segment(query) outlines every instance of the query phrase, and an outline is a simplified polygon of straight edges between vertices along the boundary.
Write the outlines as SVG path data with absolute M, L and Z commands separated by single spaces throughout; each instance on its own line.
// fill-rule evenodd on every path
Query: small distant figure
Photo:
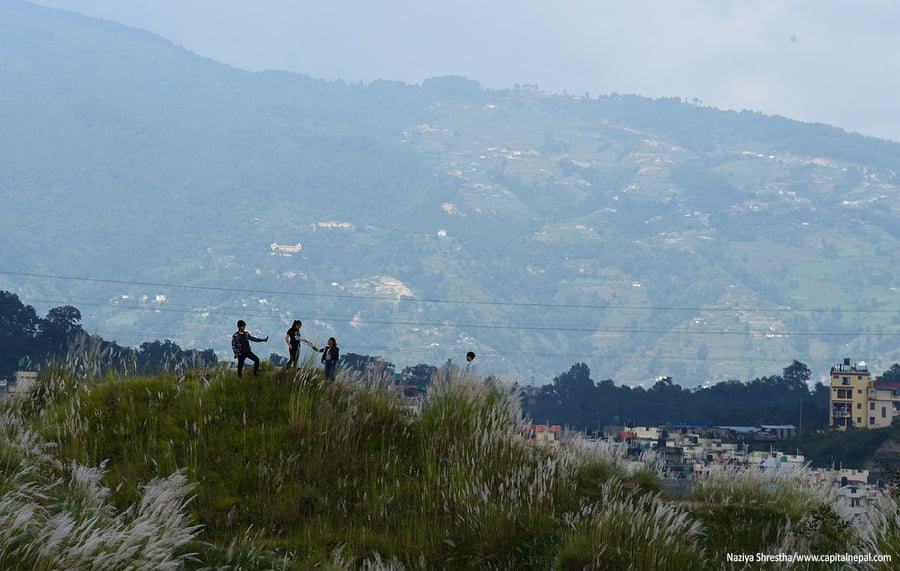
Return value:
M 339 358 L 339 349 L 335 337 L 330 337 L 327 342 L 326 348 L 318 349 L 313 345 L 309 344 L 313 349 L 322 353 L 321 361 L 324 363 L 326 378 L 334 382 L 337 362 Z
M 290 357 L 285 369 L 290 369 L 292 366 L 299 367 L 300 343 L 303 342 L 309 344 L 309 341 L 301 336 L 300 331 L 302 324 L 302 320 L 294 320 L 290 329 L 288 329 L 285 338 L 288 347 Z
M 466 359 L 467 363 L 466 368 L 466 374 L 468 373 L 469 367 L 471 363 L 474 359 L 475 357 L 475 353 L 471 351 L 468 351 L 466 355 Z
M 237 373 L 239 378 L 242 377 L 242 372 L 245 360 L 250 359 L 254 364 L 253 374 L 258 376 L 260 359 L 252 351 L 250 345 L 250 341 L 257 342 L 268 342 L 268 335 L 263 339 L 253 337 L 249 332 L 245 331 L 246 324 L 242 319 L 237 322 L 238 331 L 233 334 L 232 339 L 232 347 L 237 364 Z

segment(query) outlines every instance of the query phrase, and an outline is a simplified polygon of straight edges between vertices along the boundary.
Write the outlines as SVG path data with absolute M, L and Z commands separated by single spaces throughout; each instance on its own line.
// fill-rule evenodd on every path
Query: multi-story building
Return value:
M 887 388 L 881 388 L 873 381 L 868 388 L 867 393 L 867 428 L 883 428 L 891 425 L 894 414 L 894 390 Z
M 830 408 L 831 414 L 829 425 L 840 430 L 846 430 L 848 426 L 867 427 L 869 418 L 868 401 L 869 375 L 865 363 L 851 364 L 849 358 L 845 358 L 843 363 L 832 367 L 830 376 L 831 386 Z

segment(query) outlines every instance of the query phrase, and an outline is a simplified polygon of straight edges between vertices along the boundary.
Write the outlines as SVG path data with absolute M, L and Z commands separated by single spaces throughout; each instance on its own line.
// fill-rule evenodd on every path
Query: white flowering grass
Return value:
M 601 496 L 593 503 L 584 502 L 578 511 L 565 514 L 564 519 L 569 529 L 556 562 L 561 568 L 624 569 L 647 570 L 669 569 L 674 570 L 697 568 L 705 561 L 703 525 L 684 508 L 663 499 L 660 495 L 638 494 L 629 490 L 615 477 L 603 484 Z
M 201 526 L 191 524 L 188 507 L 193 486 L 181 472 L 165 478 L 156 478 L 141 486 L 139 501 L 124 510 L 117 509 L 109 503 L 110 491 L 103 483 L 104 466 L 88 467 L 72 461 L 63 465 L 49 457 L 33 433 L 27 430 L 21 419 L 7 410 L 0 418 L 0 446 L 9 458 L 16 457 L 16 462 L 8 461 L 0 482 L 0 528 L 4 532 L 0 544 L 0 569 L 126 569 L 179 570 L 191 556 L 179 551 L 198 536 Z M 14 472 L 9 470 L 14 464 L 18 469 Z
M 724 561 L 726 552 L 741 552 L 775 554 L 804 553 L 809 554 L 858 553 L 864 544 L 858 529 L 842 512 L 840 505 L 836 503 L 835 488 L 817 481 L 808 466 L 790 467 L 766 471 L 759 469 L 715 465 L 697 477 L 693 492 L 689 499 L 693 511 L 705 522 L 711 536 L 715 560 Z
M 896 562 L 900 560 L 900 504 L 896 493 L 887 493 L 879 495 L 868 516 L 856 521 L 857 530 L 861 539 L 859 553 L 875 553 L 890 556 L 893 564 L 886 562 L 873 565 L 873 568 L 886 570 L 896 568 Z
M 774 470 L 763 470 L 752 467 L 745 468 L 723 464 L 711 464 L 708 468 L 695 474 L 695 482 L 691 499 L 718 504 L 778 504 L 793 509 L 797 514 L 804 513 L 809 507 L 833 501 L 833 488 L 819 484 L 809 466 L 791 466 Z
M 327 569 L 516 568 L 716 568 L 725 550 L 821 549 L 843 528 L 826 495 L 804 472 L 769 474 L 715 468 L 697 482 L 693 495 L 678 501 L 659 494 L 659 460 L 625 458 L 623 447 L 565 435 L 560 447 L 530 446 L 520 434 L 523 419 L 520 395 L 511 383 L 481 378 L 452 366 L 440 368 L 421 407 L 411 411 L 397 396 L 398 388 L 386 371 L 339 371 L 335 382 L 325 380 L 320 364 L 308 358 L 298 369 L 286 371 L 263 365 L 263 375 L 240 378 L 225 368 L 151 377 L 89 379 L 83 366 L 44 372 L 33 399 L 9 406 L 0 417 L 0 466 L 3 470 L 0 522 L 8 530 L 1 553 L 31 568 L 174 568 L 183 563 L 199 569 L 282 569 L 318 567 Z M 868 531 L 847 533 L 846 549 L 896 545 L 896 534 L 873 524 Z M 884 509 L 883 521 L 895 521 L 897 513 Z

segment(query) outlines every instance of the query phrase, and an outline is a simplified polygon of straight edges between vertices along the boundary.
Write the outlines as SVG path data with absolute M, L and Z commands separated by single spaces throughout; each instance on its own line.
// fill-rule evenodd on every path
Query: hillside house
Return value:
M 274 242 L 269 246 L 272 251 L 272 255 L 290 256 L 301 251 L 302 247 L 300 243 L 292 245 L 281 244 Z

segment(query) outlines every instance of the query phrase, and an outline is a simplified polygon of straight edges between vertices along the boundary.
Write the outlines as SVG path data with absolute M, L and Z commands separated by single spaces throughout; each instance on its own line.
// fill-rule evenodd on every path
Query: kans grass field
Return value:
M 183 371 L 152 377 L 135 376 L 113 356 L 85 347 L 66 361 L 44 369 L 33 392 L 6 400 L 0 415 L 0 567 L 7 569 L 372 569 L 478 568 L 495 569 L 689 569 L 758 568 L 757 556 L 822 555 L 836 559 L 828 563 L 800 563 L 810 568 L 891 569 L 900 558 L 900 511 L 895 496 L 885 492 L 867 517 L 853 520 L 835 501 L 833 488 L 817 485 L 808 468 L 768 472 L 720 468 L 698 478 L 687 496 L 669 496 L 663 490 L 661 464 L 649 454 L 638 461 L 626 461 L 618 447 L 574 437 L 558 448 L 529 445 L 516 430 L 524 423 L 514 384 L 450 366 L 439 370 L 420 410 L 412 410 L 399 397 L 391 376 L 340 370 L 336 382 L 328 383 L 312 359 L 290 372 L 264 365 L 262 375 L 239 378 L 229 368 Z M 774 561 L 767 568 L 798 567 L 793 563 Z

